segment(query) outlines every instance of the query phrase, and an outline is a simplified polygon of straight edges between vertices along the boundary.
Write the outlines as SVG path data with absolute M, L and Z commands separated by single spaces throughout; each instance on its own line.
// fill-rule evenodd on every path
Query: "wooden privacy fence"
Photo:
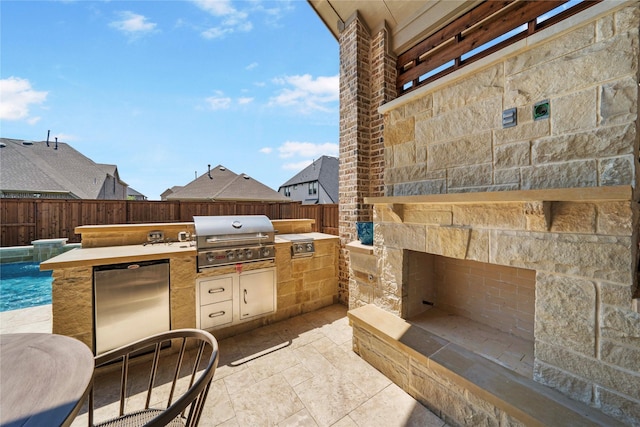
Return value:
M 193 216 L 204 215 L 265 215 L 272 219 L 314 219 L 313 231 L 338 235 L 338 205 L 303 205 L 298 202 L 200 202 L 166 201 L 94 200 L 22 199 L 0 199 L 0 226 L 1 234 L 0 247 L 30 245 L 32 241 L 39 239 L 60 238 L 67 238 L 69 243 L 79 243 L 82 237 L 74 232 L 76 226 L 87 225 L 129 224 L 173 222 L 193 222 Z

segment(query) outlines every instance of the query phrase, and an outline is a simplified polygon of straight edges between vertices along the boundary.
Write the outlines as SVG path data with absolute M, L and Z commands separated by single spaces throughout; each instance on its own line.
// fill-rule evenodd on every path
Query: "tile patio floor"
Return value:
M 373 427 L 416 426 L 446 426 L 444 422 L 351 351 L 352 331 L 346 316 L 346 306 L 334 305 L 220 341 L 220 359 L 200 424 L 202 426 L 334 426 L 338 427 L 361 426 Z M 0 314 L 0 332 L 51 332 L 51 305 Z M 81 415 L 74 425 L 87 425 Z

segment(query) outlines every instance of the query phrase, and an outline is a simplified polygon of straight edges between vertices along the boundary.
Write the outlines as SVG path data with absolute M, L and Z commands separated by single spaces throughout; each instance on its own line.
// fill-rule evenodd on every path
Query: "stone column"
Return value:
M 357 239 L 356 221 L 373 221 L 372 206 L 364 204 L 364 197 L 384 195 L 384 163 L 383 118 L 378 112 L 378 107 L 395 96 L 395 60 L 388 53 L 388 32 L 385 26 L 373 36 L 357 13 L 347 21 L 339 39 L 340 47 L 340 155 L 339 230 L 341 241 L 339 281 L 339 297 L 341 302 L 345 303 L 349 302 L 349 255 L 346 244 Z

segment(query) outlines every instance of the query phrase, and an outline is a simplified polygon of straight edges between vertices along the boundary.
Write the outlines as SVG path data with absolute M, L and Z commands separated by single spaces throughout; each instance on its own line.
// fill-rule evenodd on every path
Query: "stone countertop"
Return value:
M 77 248 L 40 263 L 40 270 L 52 270 L 76 267 L 115 264 L 120 263 L 153 260 L 178 256 L 196 256 L 196 247 L 195 242 L 174 242 L 154 244 L 99 247 L 93 248 Z M 309 233 L 294 233 L 313 238 L 315 241 L 337 239 L 339 236 L 315 232 Z M 286 244 L 290 242 L 275 235 L 275 244 Z
M 361 253 L 369 255 L 373 254 L 373 245 L 365 245 L 363 244 L 359 241 L 352 241 L 354 242 L 347 243 L 346 246 L 350 251 Z
M 172 243 L 149 244 L 145 245 L 140 244 L 136 245 L 102 247 L 94 248 L 77 248 L 45 261 L 40 264 L 40 270 L 51 270 L 76 267 L 102 265 L 153 260 L 173 257 L 178 256 L 196 256 L 196 249 L 195 242 L 176 242 Z
M 300 236 L 313 238 L 316 241 L 320 240 L 324 240 L 339 239 L 339 237 L 335 235 L 328 234 L 317 232 L 307 232 L 305 233 L 281 233 L 284 234 L 289 234 L 300 235 Z M 282 238 L 277 234 L 275 236 L 275 244 L 286 243 L 290 243 L 290 241 Z

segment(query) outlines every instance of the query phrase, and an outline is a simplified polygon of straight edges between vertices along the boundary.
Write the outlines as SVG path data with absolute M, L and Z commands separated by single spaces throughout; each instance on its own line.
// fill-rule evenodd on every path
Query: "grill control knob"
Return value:
M 244 257 L 245 253 L 241 250 L 238 250 L 237 253 L 237 259 L 240 260 L 244 259 Z
M 263 257 L 267 257 L 270 256 L 270 249 L 267 247 L 266 247 L 262 249 L 262 255 Z
M 246 259 L 250 259 L 253 258 L 253 251 L 251 249 L 247 249 L 245 253 L 245 255 Z
M 233 260 L 235 257 L 235 255 L 233 251 L 228 251 L 226 254 L 227 259 L 229 260 Z
M 314 248 L 313 249 L 313 244 L 311 243 L 307 243 L 306 248 L 308 252 L 312 252 Z
M 299 253 L 303 251 L 303 246 L 299 244 L 295 244 L 294 247 L 295 252 L 298 252 Z
M 214 253 L 210 252 L 208 252 L 206 257 L 208 262 L 213 262 L 215 259 Z

